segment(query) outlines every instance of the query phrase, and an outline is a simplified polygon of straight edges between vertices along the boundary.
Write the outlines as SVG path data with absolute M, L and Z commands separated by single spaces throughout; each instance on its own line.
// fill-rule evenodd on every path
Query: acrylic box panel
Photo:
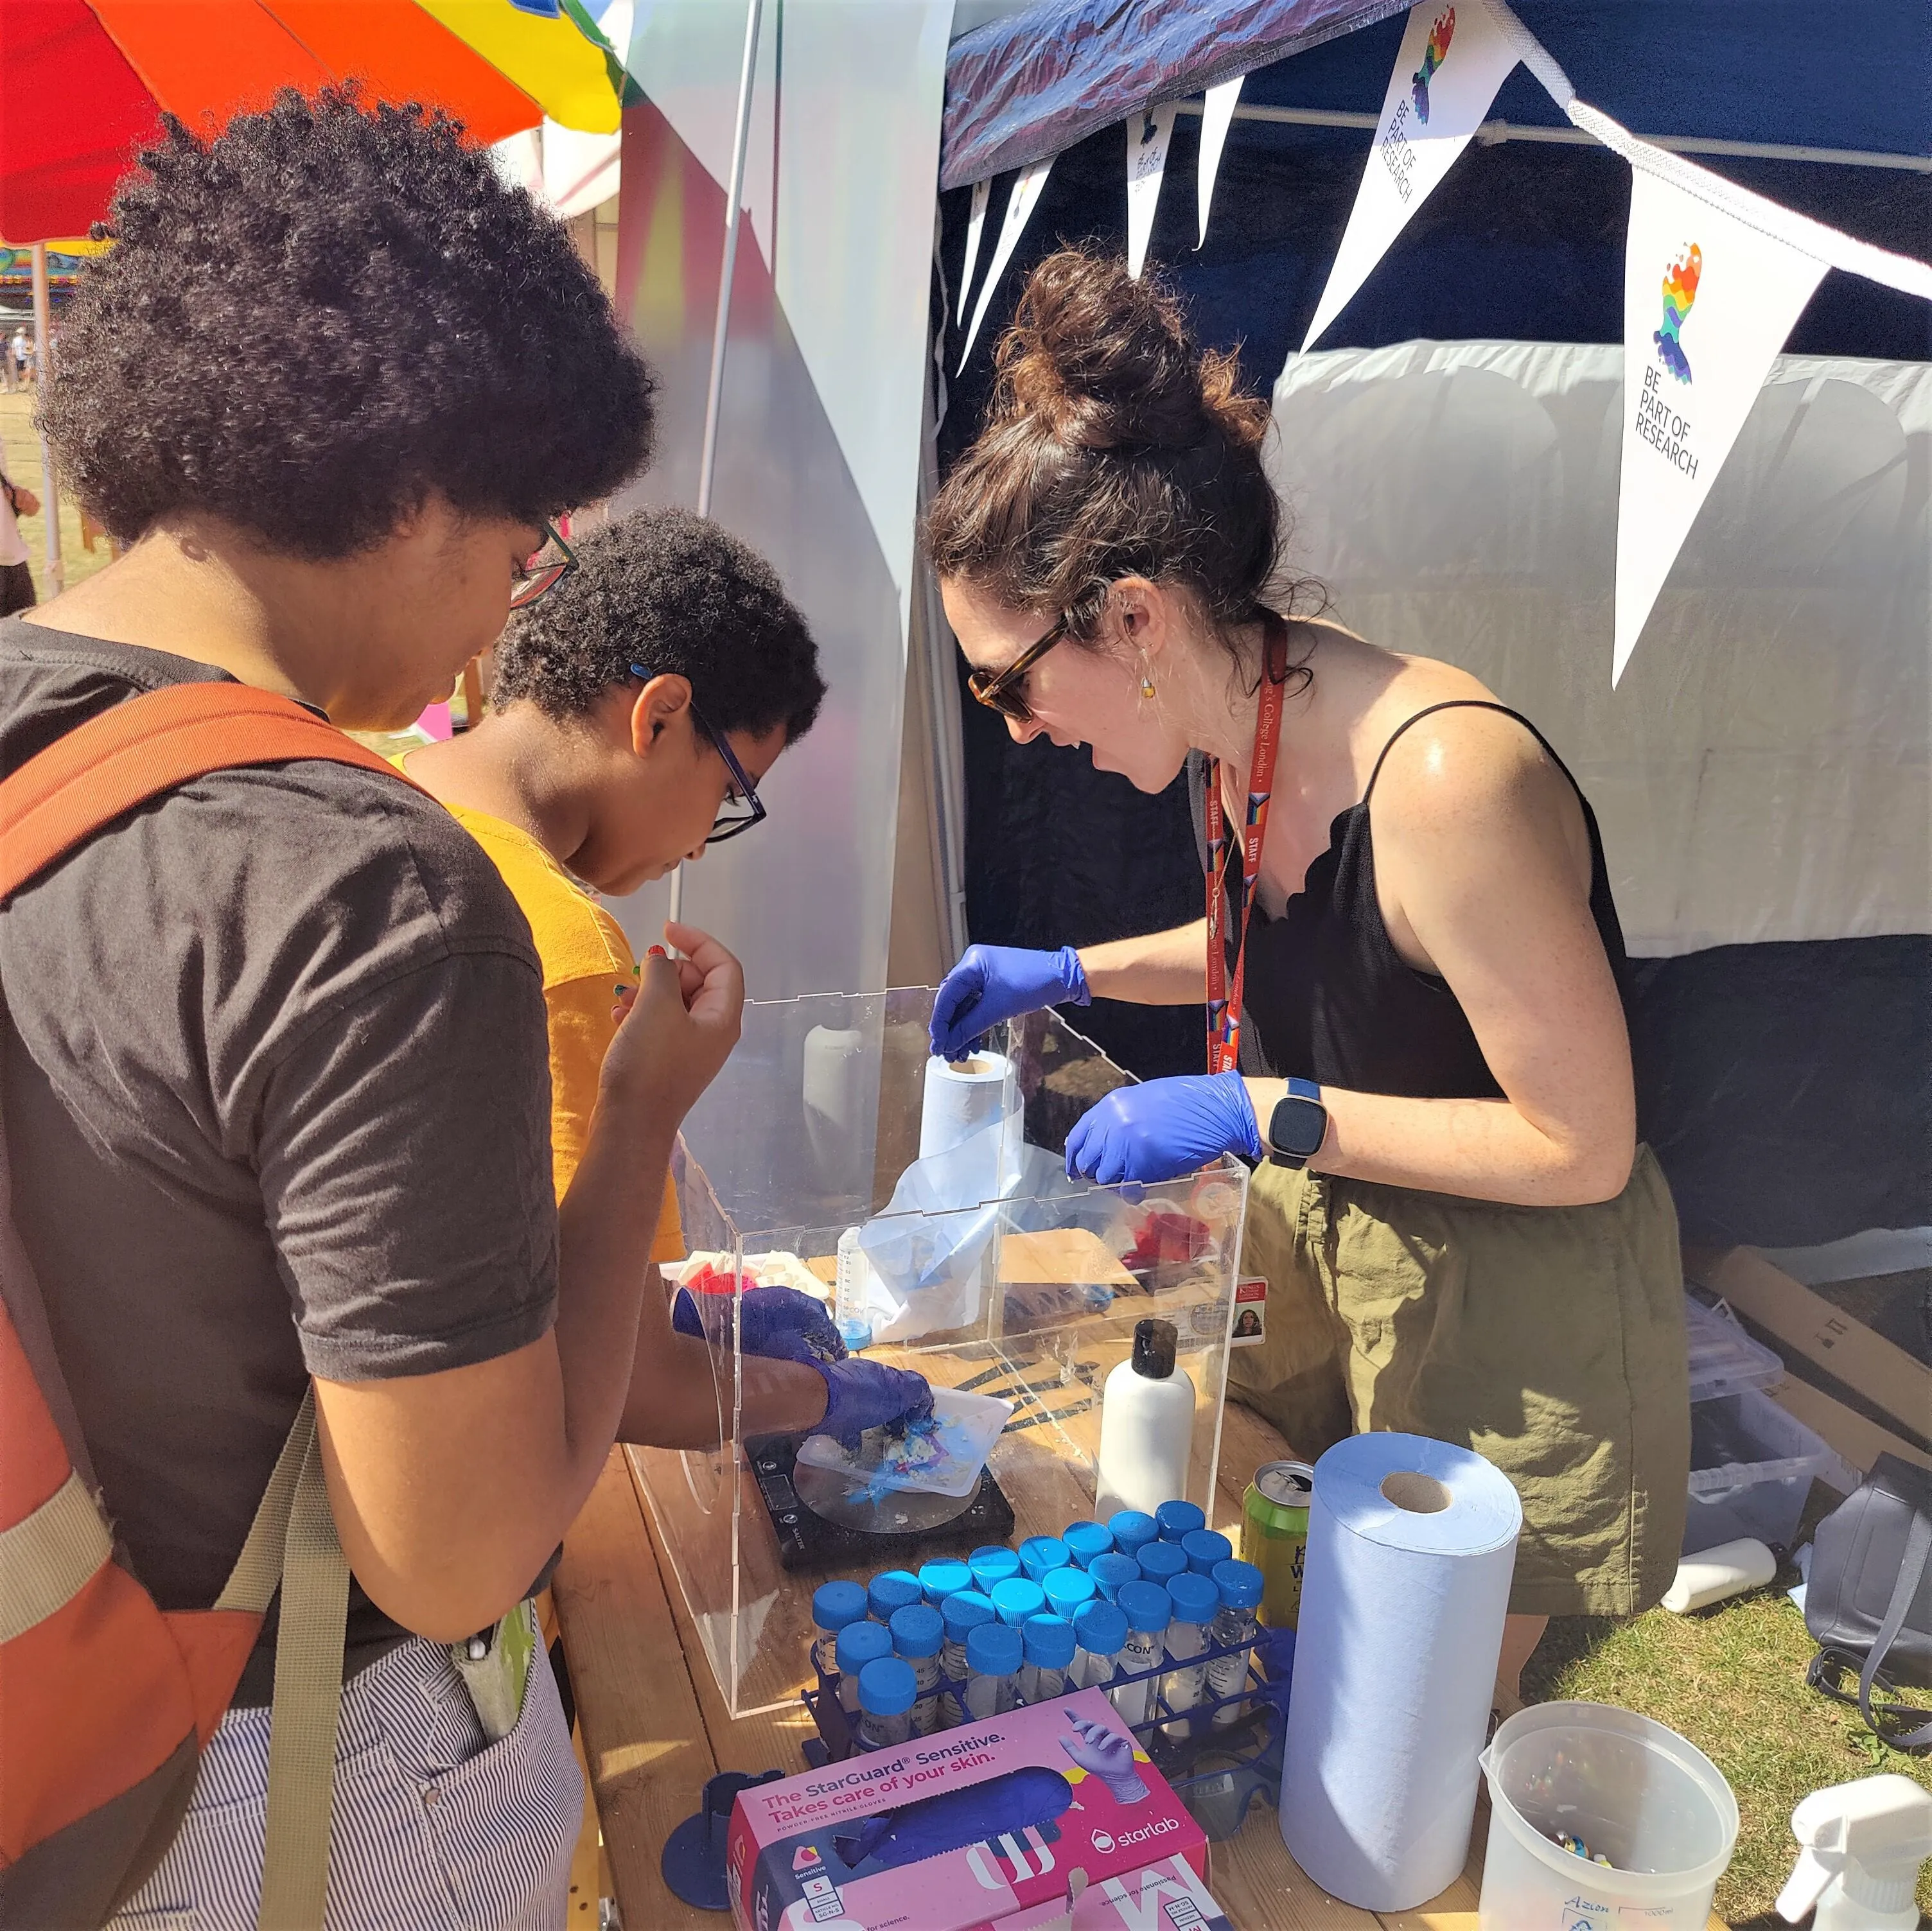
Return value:
M 984 1045 L 1013 1061 L 1019 1105 L 999 1169 L 1004 1196 L 934 1210 L 891 1207 L 896 1190 L 920 1154 L 932 989 L 748 1004 L 741 1045 L 686 1123 L 674 1161 L 687 1248 L 753 1280 L 814 1285 L 831 1303 L 839 1236 L 851 1228 L 896 1270 L 902 1315 L 869 1354 L 922 1372 L 934 1384 L 1011 1399 L 1015 1410 L 987 1465 L 1013 1513 L 1012 1542 L 1094 1514 L 1102 1386 L 1130 1351 L 1135 1323 L 1151 1316 L 1173 1322 L 1196 1402 L 1186 1496 L 1211 1513 L 1247 1172 L 1232 1157 L 1187 1178 L 1156 1186 L 1107 1189 L 1065 1180 L 1066 1134 L 1090 1105 L 1130 1078 L 1051 1012 L 999 1027 Z M 812 1593 L 824 1580 L 910 1566 L 991 1538 L 944 1523 L 904 1543 L 800 1559 L 794 1537 L 784 1545 L 758 1475 L 770 1456 L 741 1437 L 741 1363 L 729 1344 L 713 1349 L 720 1449 L 632 1451 L 663 1549 L 732 1714 L 782 1705 L 795 1696 L 808 1675 Z M 700 1301 L 722 1334 L 724 1297 Z

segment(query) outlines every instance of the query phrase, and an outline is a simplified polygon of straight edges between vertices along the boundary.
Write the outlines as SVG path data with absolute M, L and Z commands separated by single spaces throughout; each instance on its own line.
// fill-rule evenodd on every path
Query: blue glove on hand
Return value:
M 850 1358 L 836 1362 L 809 1361 L 827 1382 L 828 1399 L 825 1415 L 807 1434 L 827 1434 L 850 1452 L 856 1449 L 862 1432 L 896 1422 L 922 1420 L 932 1412 L 932 1393 L 924 1376 L 866 1359 Z
M 1104 1097 L 1076 1123 L 1066 1142 L 1066 1170 L 1069 1178 L 1086 1177 L 1105 1185 L 1166 1181 L 1190 1174 L 1226 1152 L 1238 1152 L 1258 1163 L 1264 1154 L 1256 1116 L 1240 1074 L 1233 1072 L 1217 1075 L 1166 1078 L 1122 1087 Z
M 1049 952 L 976 944 L 970 946 L 944 980 L 935 1000 L 930 1030 L 932 1051 L 935 1056 L 953 1060 L 967 1055 L 979 1038 L 1000 1021 L 1063 1002 L 1087 1006 L 1092 997 L 1077 952 L 1070 946 Z
M 1138 1801 L 1149 1795 L 1148 1787 L 1136 1768 L 1132 1738 L 1112 1729 L 1101 1721 L 1082 1717 L 1070 1720 L 1075 1739 L 1061 1738 L 1062 1749 L 1076 1765 L 1096 1776 L 1117 1801 L 1124 1804 Z
M 844 1360 L 848 1352 L 824 1305 L 809 1294 L 780 1285 L 747 1288 L 742 1296 L 742 1348 L 746 1354 L 800 1362 Z M 681 1288 L 674 1301 L 672 1324 L 674 1331 L 697 1338 L 705 1338 L 694 1297 Z M 718 1297 L 728 1312 L 732 1304 L 729 1297 Z

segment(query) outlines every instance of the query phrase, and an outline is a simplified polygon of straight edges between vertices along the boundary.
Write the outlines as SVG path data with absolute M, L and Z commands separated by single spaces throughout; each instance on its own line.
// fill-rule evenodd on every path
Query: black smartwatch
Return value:
M 1274 1163 L 1300 1170 L 1320 1150 L 1326 1136 L 1328 1117 L 1318 1084 L 1310 1080 L 1292 1077 L 1286 1081 L 1287 1094 L 1274 1107 L 1268 1127 L 1269 1158 Z

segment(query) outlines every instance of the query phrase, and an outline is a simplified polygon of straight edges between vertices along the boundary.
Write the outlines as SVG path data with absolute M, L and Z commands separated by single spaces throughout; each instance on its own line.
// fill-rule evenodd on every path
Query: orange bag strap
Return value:
M 190 780 L 220 769 L 319 759 L 360 767 L 408 784 L 394 765 L 290 697 L 233 682 L 199 682 L 166 687 L 130 699 L 67 733 L 0 783 L 0 901 L 10 896 L 79 844 L 136 808 Z

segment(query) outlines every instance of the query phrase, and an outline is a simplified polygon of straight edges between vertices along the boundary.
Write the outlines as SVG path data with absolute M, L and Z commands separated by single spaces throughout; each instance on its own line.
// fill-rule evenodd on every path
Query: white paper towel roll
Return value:
M 952 1152 L 977 1135 L 985 1135 L 984 1158 L 969 1162 L 970 1171 L 958 1177 L 960 1196 L 953 1204 L 962 1207 L 997 1196 L 1012 1134 L 986 1134 L 984 1130 L 1000 1120 L 1010 1120 L 1017 1132 L 1017 1078 L 1012 1060 L 1003 1054 L 982 1051 L 956 1063 L 937 1057 L 928 1058 L 923 1090 L 920 1147 L 921 1160 Z
M 1495 1466 L 1472 1451 L 1417 1436 L 1381 1432 L 1352 1438 L 1330 1449 L 1316 1464 L 1284 1754 L 1279 1817 L 1285 1844 L 1307 1876 L 1338 1898 L 1367 1911 L 1404 1911 L 1427 1901 L 1454 1880 L 1466 1860 L 1522 1513 L 1514 1488 Z

